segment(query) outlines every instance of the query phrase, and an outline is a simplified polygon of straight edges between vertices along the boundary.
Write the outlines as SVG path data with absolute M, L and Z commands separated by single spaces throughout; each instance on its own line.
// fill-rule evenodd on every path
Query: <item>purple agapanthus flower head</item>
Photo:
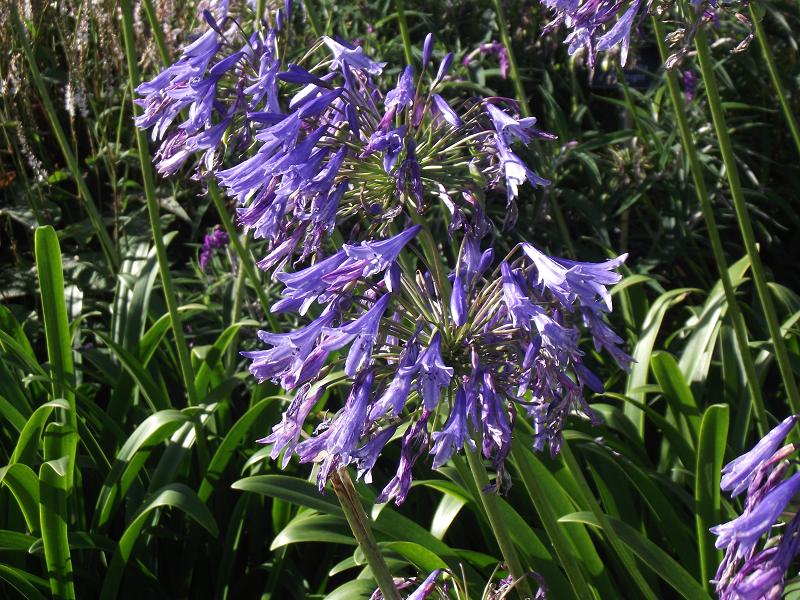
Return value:
M 720 600 L 759 599 L 776 599 L 782 596 L 785 576 L 791 564 L 800 553 L 800 516 L 794 515 L 785 528 L 777 527 L 790 502 L 800 493 L 800 472 L 784 478 L 791 467 L 787 458 L 797 450 L 794 443 L 778 448 L 798 419 L 794 414 L 786 419 L 771 431 L 752 449 L 724 467 L 721 488 L 735 495 L 746 489 L 743 514 L 728 522 L 711 528 L 711 532 L 717 535 L 716 546 L 726 550 L 713 582 Z M 759 551 L 758 546 L 761 539 L 767 535 L 771 535 Z
M 229 242 L 229 237 L 227 233 L 216 226 L 211 233 L 204 236 L 204 238 L 199 260 L 200 270 L 205 271 L 212 256 L 214 251 L 220 249 L 225 248 Z
M 745 491 L 754 478 L 759 467 L 771 458 L 799 419 L 798 415 L 791 415 L 785 419 L 760 440 L 750 451 L 742 455 L 725 465 L 722 470 L 721 489 L 735 496 Z

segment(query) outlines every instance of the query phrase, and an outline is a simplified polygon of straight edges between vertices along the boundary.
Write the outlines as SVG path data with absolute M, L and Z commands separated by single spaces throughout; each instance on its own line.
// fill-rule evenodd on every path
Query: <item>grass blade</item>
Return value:
M 615 535 L 629 548 L 651 569 L 678 592 L 682 597 L 688 600 L 711 600 L 711 596 L 706 593 L 702 586 L 671 557 L 631 526 L 615 518 L 606 516 L 608 526 L 614 529 Z M 596 516 L 590 512 L 582 511 L 561 517 L 558 522 L 565 523 L 580 523 L 600 528 L 601 526 Z
M 167 486 L 158 491 L 144 506 L 126 529 L 120 540 L 112 559 L 101 591 L 101 600 L 112 600 L 117 598 L 125 567 L 133 552 L 142 530 L 154 511 L 160 508 L 177 508 L 193 519 L 214 537 L 218 535 L 217 525 L 211 513 L 192 490 L 183 484 L 175 483 Z
M 714 547 L 715 538 L 708 529 L 720 522 L 720 487 L 721 471 L 726 445 L 729 422 L 729 406 L 720 404 L 708 406 L 703 416 L 700 427 L 695 478 L 696 523 L 701 572 L 701 578 L 705 582 L 706 589 L 710 590 L 709 581 L 717 564 L 721 559 L 720 551 Z

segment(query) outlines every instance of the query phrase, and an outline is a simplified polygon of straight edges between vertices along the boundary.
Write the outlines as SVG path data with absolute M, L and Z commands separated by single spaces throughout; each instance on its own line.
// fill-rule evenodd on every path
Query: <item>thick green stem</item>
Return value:
M 775 355 L 787 394 L 789 405 L 794 413 L 800 412 L 800 395 L 792 370 L 787 348 L 782 335 L 777 315 L 769 289 L 759 253 L 745 199 L 722 105 L 713 70 L 714 66 L 705 33 L 701 27 L 695 38 L 695 42 L 700 68 L 706 91 L 716 135 L 722 156 L 738 223 L 752 270 L 755 285 L 767 324 Z
M 17 34 L 28 64 L 32 78 L 65 161 L 78 189 L 78 195 L 81 199 L 92 226 L 99 239 L 101 247 L 111 273 L 116 273 L 119 267 L 120 261 L 117 251 L 103 223 L 102 217 L 95 203 L 81 172 L 80 166 L 61 125 L 47 88 L 39 70 L 36 60 L 27 32 L 19 16 L 16 2 L 11 2 L 12 15 Z
M 494 4 L 500 38 L 502 43 L 505 47 L 508 55 L 510 75 L 520 107 L 523 116 L 530 116 L 530 111 L 526 96 L 515 58 L 502 5 L 502 0 L 494 0 Z
M 785 90 L 778 74 L 777 67 L 762 25 L 761 19 L 757 13 L 754 2 L 749 4 L 750 16 L 755 28 L 755 36 L 763 56 L 765 60 L 772 84 L 775 92 L 778 97 L 780 105 L 794 142 L 798 157 L 800 157 L 800 131 L 798 124 L 788 100 Z
M 341 505 L 342 509 L 355 538 L 364 554 L 371 571 L 383 595 L 386 600 L 401 600 L 401 597 L 395 585 L 394 580 L 377 544 L 370 528 L 367 516 L 357 494 L 347 468 L 342 468 L 333 474 L 331 478 L 333 488 Z
M 254 288 L 268 320 L 274 331 L 278 327 L 269 309 L 270 303 L 267 297 L 264 285 L 261 281 L 254 264 L 253 258 L 249 250 L 244 246 L 217 186 L 215 182 L 209 180 L 208 185 L 209 194 L 214 204 L 221 222 L 240 261 L 240 266 L 244 269 L 246 277 Z
M 413 59 L 411 43 L 407 22 L 404 9 L 404 0 L 396 0 L 395 4 L 398 22 L 404 49 L 405 58 L 408 65 L 411 65 Z
M 198 404 L 189 352 L 182 328 L 181 319 L 177 305 L 176 295 L 169 268 L 169 264 L 161 228 L 159 208 L 155 193 L 155 183 L 148 146 L 144 133 L 135 127 L 135 133 L 142 174 L 143 184 L 148 212 L 165 299 L 176 344 L 181 373 L 186 391 L 188 401 L 191 406 Z M 140 76 L 134 38 L 133 17 L 130 0 L 121 0 L 120 5 L 123 24 L 124 43 L 129 73 L 129 82 L 131 90 L 135 89 L 140 80 Z M 136 104 L 132 102 L 133 112 L 136 116 L 140 109 Z
M 689 162 L 689 166 L 693 179 L 695 190 L 707 228 L 709 240 L 728 306 L 728 310 L 733 326 L 736 341 L 745 372 L 746 383 L 754 405 L 758 433 L 763 436 L 767 430 L 767 423 L 763 397 L 752 354 L 749 345 L 746 325 L 732 284 L 718 227 L 703 175 L 702 168 L 688 122 L 676 73 L 668 69 L 665 75 L 669 95 L 675 115 L 684 152 Z M 666 60 L 668 54 L 664 39 L 664 27 L 656 17 L 652 20 L 662 62 Z
M 471 473 L 476 485 L 477 492 L 489 523 L 509 572 L 515 580 L 520 579 L 516 589 L 522 598 L 533 598 L 532 592 L 525 576 L 527 572 L 522 565 L 513 543 L 510 533 L 506 527 L 497 504 L 497 498 L 493 493 L 485 491 L 490 483 L 484 466 L 480 458 L 478 449 L 472 450 L 466 448 L 465 452 Z

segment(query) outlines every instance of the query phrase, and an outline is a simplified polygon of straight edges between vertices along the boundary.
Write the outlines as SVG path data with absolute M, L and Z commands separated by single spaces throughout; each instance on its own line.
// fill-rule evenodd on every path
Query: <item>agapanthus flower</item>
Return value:
M 784 529 L 777 527 L 790 502 L 800 494 L 800 472 L 785 478 L 790 466 L 788 459 L 796 450 L 794 443 L 779 447 L 797 421 L 799 416 L 793 415 L 786 419 L 771 431 L 752 449 L 723 468 L 721 488 L 735 496 L 746 489 L 743 513 L 729 522 L 710 528 L 717 537 L 716 546 L 725 549 L 725 555 L 714 578 L 717 593 L 722 600 L 761 599 L 776 599 L 782 596 L 784 579 L 789 566 L 800 553 L 800 518 L 796 514 Z M 759 542 L 767 535 L 771 536 L 759 550 Z
M 199 259 L 200 270 L 205 271 L 212 256 L 214 251 L 220 249 L 225 248 L 229 242 L 229 238 L 228 234 L 216 226 L 211 233 L 205 235 Z
M 408 64 L 392 78 L 384 76 L 384 64 L 369 56 L 363 48 L 327 36 L 314 46 L 331 54 L 315 65 L 288 64 L 279 53 L 281 31 L 264 30 L 234 44 L 241 29 L 230 16 L 208 23 L 211 30 L 185 51 L 178 62 L 138 90 L 149 115 L 138 124 L 165 138 L 160 153 L 164 172 L 172 172 L 196 150 L 203 153 L 196 176 L 212 178 L 236 204 L 236 217 L 243 229 L 266 241 L 267 255 L 256 264 L 285 286 L 272 312 L 297 312 L 306 324 L 290 332 L 258 332 L 265 347 L 244 353 L 258 381 L 271 380 L 295 395 L 281 421 L 263 441 L 272 445 L 271 454 L 320 464 L 318 483 L 322 490 L 330 473 L 350 465 L 368 479 L 384 446 L 400 436 L 401 456 L 395 474 L 378 498 L 402 503 L 411 485 L 413 464 L 427 454 L 437 467 L 465 448 L 476 448 L 501 471 L 509 449 L 516 419 L 529 418 L 535 434 L 529 444 L 557 452 L 566 418 L 577 410 L 596 422 L 583 390 L 602 391 L 602 385 L 583 360 L 578 341 L 583 331 L 624 367 L 630 359 L 605 320 L 612 305 L 606 287 L 620 280 L 615 271 L 625 257 L 594 265 L 549 257 L 529 245 L 521 245 L 497 265 L 492 247 L 480 248 L 492 226 L 484 206 L 505 195 L 507 228 L 513 221 L 519 189 L 526 181 L 537 187 L 550 183 L 527 167 L 515 150 L 537 138 L 554 139 L 536 128 L 534 118 L 521 118 L 514 101 L 498 98 L 449 101 L 441 84 L 452 67 L 454 55 L 446 52 L 438 66 L 432 65 L 432 38 L 425 41 L 423 71 L 417 78 Z M 431 265 L 417 237 L 429 211 L 438 204 L 450 218 L 445 230 L 462 245 L 453 269 Z M 339 410 L 332 403 L 322 424 L 300 442 L 306 422 L 323 389 L 334 384 L 349 385 L 350 395 Z M 188 120 L 172 127 L 185 108 Z M 333 245 L 334 232 L 348 240 Z
M 510 449 L 513 428 L 517 418 L 529 418 L 535 433 L 531 445 L 557 452 L 566 418 L 577 410 L 596 422 L 596 416 L 584 400 L 584 387 L 602 392 L 602 385 L 583 360 L 578 343 L 580 331 L 606 325 L 609 298 L 606 288 L 620 279 L 613 271 L 625 257 L 604 263 L 580 263 L 547 256 L 528 244 L 521 245 L 491 272 L 492 253 L 481 251 L 479 234 L 465 236 L 448 296 L 434 273 L 416 273 L 415 261 L 400 260 L 398 255 L 416 244 L 416 225 L 386 241 L 350 246 L 302 272 L 278 275 L 296 301 L 312 297 L 327 304 L 322 316 L 295 332 L 261 337 L 274 348 L 266 351 L 275 367 L 268 369 L 259 353 L 250 353 L 253 373 L 279 381 L 283 387 L 317 385 L 331 372 L 324 359 L 334 350 L 341 350 L 343 376 L 353 381 L 351 395 L 343 411 L 332 416 L 327 427 L 293 449 L 286 441 L 295 439 L 298 410 L 293 408 L 268 439 L 298 453 L 302 460 L 323 462 L 318 482 L 322 489 L 332 469 L 351 464 L 361 473 L 370 473 L 379 453 L 394 434 L 402 431 L 401 457 L 396 474 L 379 496 L 379 501 L 404 500 L 412 480 L 411 469 L 420 456 L 430 454 L 434 468 L 440 467 L 456 452 L 477 447 L 500 470 Z M 390 261 L 400 270 L 400 283 L 390 291 L 384 275 Z M 630 359 L 605 332 L 600 332 L 625 367 Z M 584 310 L 595 320 L 579 319 Z
M 206 20 L 209 30 L 186 48 L 178 61 L 136 89 L 145 113 L 136 119 L 137 126 L 152 129 L 154 139 L 163 140 L 156 155 L 161 175 L 174 175 L 186 164 L 195 164 L 197 177 L 213 179 L 236 203 L 237 222 L 256 238 L 268 240 L 267 254 L 258 265 L 265 270 L 312 258 L 319 252 L 325 253 L 329 236 L 340 226 L 348 230 L 363 217 L 373 221 L 369 236 L 386 235 L 393 220 L 410 206 L 422 215 L 435 203 L 444 202 L 452 214 L 451 233 L 458 229 L 460 216 L 471 209 L 465 198 L 484 194 L 475 175 L 479 171 L 488 188 L 505 192 L 511 226 L 520 186 L 527 181 L 538 187 L 549 183 L 531 170 L 512 149 L 514 142 L 526 145 L 535 137 L 554 138 L 534 128 L 534 118 L 518 119 L 514 101 L 470 99 L 459 103 L 445 97 L 441 84 L 452 66 L 453 54 L 447 52 L 434 72 L 429 66 L 432 56 L 432 36 L 423 47 L 426 58 L 422 74 L 416 78 L 411 64 L 402 68 L 394 80 L 384 77 L 385 64 L 369 56 L 362 47 L 325 36 L 316 46 L 329 49 L 331 56 L 314 66 L 287 64 L 279 52 L 282 32 L 268 28 L 242 40 L 241 26 L 228 14 Z

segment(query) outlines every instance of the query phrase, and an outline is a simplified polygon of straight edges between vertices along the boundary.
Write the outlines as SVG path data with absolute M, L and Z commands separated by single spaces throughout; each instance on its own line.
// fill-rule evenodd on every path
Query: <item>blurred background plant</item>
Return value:
M 0 464 L 0 595 L 84 597 L 369 597 L 376 587 L 333 496 L 319 494 L 304 468 L 278 469 L 254 440 L 267 434 L 288 402 L 277 385 L 255 385 L 236 349 L 255 346 L 256 328 L 295 326 L 262 311 L 278 294 L 270 281 L 258 281 L 253 258 L 265 255 L 257 241 L 208 242 L 231 208 L 188 177 L 156 180 L 155 192 L 177 306 L 189 350 L 193 382 L 188 390 L 163 292 L 134 132 L 121 15 L 117 1 L 13 2 L 0 2 L 0 118 L 3 134 L 0 156 Z M 437 54 L 456 52 L 447 94 L 514 96 L 520 85 L 542 128 L 560 137 L 524 157 L 555 184 L 541 191 L 521 187 L 519 223 L 506 245 L 525 239 L 561 255 L 601 260 L 613 252 L 629 252 L 626 277 L 614 290 L 615 322 L 636 362 L 627 376 L 597 354 L 588 357 L 609 391 L 589 402 L 605 419 L 597 428 L 576 417 L 569 422 L 566 451 L 556 459 L 515 446 L 510 463 L 511 490 L 498 502 L 524 565 L 542 575 L 553 598 L 707 597 L 719 558 L 707 528 L 737 515 L 737 503 L 719 498 L 719 466 L 752 446 L 757 437 L 750 392 L 692 177 L 650 20 L 639 22 L 625 68 L 607 54 L 589 71 L 585 55 L 568 56 L 562 33 L 539 34 L 551 17 L 536 3 L 502 2 L 517 70 L 508 72 L 494 2 L 467 0 L 437 3 L 405 2 L 403 14 L 415 50 L 429 31 L 435 32 Z M 800 307 L 795 247 L 800 160 L 759 47 L 731 55 L 749 27 L 723 18 L 707 32 L 743 188 L 793 369 L 800 367 L 796 330 Z M 374 489 L 356 485 L 394 575 L 418 578 L 443 567 L 467 581 L 470 597 L 480 597 L 486 582 L 506 575 L 477 489 L 462 458 L 434 472 L 420 464 L 406 504 L 373 508 Z M 746 328 L 770 427 L 790 413 L 751 276 L 696 56 L 689 51 L 677 69 L 681 94 Z M 394 79 L 405 60 L 397 4 L 386 2 L 320 2 L 297 3 L 289 26 L 298 54 L 313 44 L 318 31 L 357 40 L 387 63 Z M 135 54 L 141 74 L 148 79 L 193 36 L 206 2 L 133 2 Z M 760 4 L 757 16 L 791 109 L 800 105 L 797 3 L 780 1 Z M 372 473 L 378 490 L 390 479 L 400 449 L 395 443 Z M 631 554 L 634 569 L 619 557 L 620 545 Z

